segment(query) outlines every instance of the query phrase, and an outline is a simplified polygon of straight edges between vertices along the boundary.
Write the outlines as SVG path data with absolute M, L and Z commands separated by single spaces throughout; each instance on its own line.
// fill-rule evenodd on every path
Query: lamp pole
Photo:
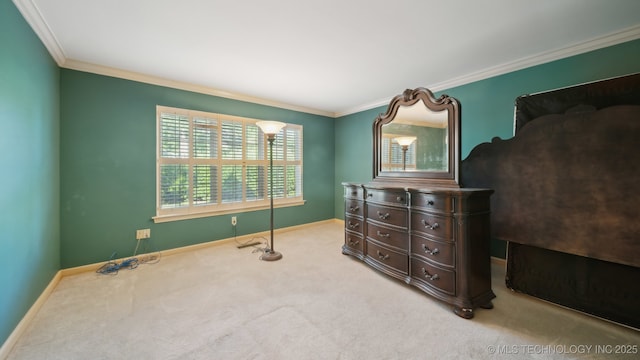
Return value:
M 397 137 L 393 139 L 396 142 L 401 146 L 402 156 L 403 171 L 406 170 L 406 154 L 409 147 L 415 140 L 416 142 L 417 137 L 413 136 L 404 136 L 400 137 Z
M 402 152 L 403 156 L 403 170 L 406 170 L 406 153 L 408 149 L 408 145 L 401 145 Z
M 270 183 L 270 247 L 269 251 L 262 256 L 262 260 L 271 261 L 277 260 L 282 258 L 282 254 L 274 250 L 274 217 L 273 194 L 273 156 L 272 152 L 273 148 L 273 143 L 275 139 L 275 134 L 268 134 L 269 149 L 270 165 L 269 175 Z
M 275 140 L 275 136 L 286 124 L 281 122 L 269 121 L 261 121 L 255 124 L 267 135 L 267 139 L 269 143 L 269 177 L 270 189 L 269 193 L 270 199 L 270 245 L 264 252 L 260 259 L 266 261 L 275 261 L 282 258 L 282 254 L 278 252 L 274 251 L 274 217 L 273 194 L 273 144 Z

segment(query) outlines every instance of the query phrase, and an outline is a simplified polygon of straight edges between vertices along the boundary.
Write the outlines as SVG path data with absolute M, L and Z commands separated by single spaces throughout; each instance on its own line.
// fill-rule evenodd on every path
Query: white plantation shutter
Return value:
M 243 176 L 242 169 L 243 149 L 243 122 L 234 120 L 223 120 L 221 131 L 221 147 L 222 169 L 221 188 L 222 196 L 221 200 L 223 204 L 242 202 L 243 194 Z
M 302 165 L 287 165 L 287 170 L 286 175 L 287 173 L 286 196 L 289 197 L 302 197 Z
M 193 120 L 193 158 L 210 159 L 216 159 L 218 152 L 218 123 L 216 119 L 195 117 Z
M 267 167 L 265 161 L 268 160 L 266 153 L 266 141 L 264 135 L 258 126 L 253 123 L 245 125 L 245 132 L 244 136 L 245 144 L 245 157 L 247 161 L 247 165 L 245 168 L 245 200 L 248 202 L 258 202 L 267 200 L 266 188 L 267 174 L 266 175 Z
M 302 132 L 292 128 L 291 129 L 285 128 L 286 136 L 286 153 L 287 157 L 286 170 L 286 186 L 285 191 L 287 197 L 302 197 Z
M 187 116 L 185 116 L 173 113 L 162 113 L 161 124 L 162 137 L 161 146 L 162 157 L 169 158 L 189 158 L 189 120 Z
M 255 202 L 267 199 L 266 192 L 265 193 L 266 187 L 265 185 L 267 177 L 266 172 L 268 168 L 264 165 L 248 165 L 246 168 L 246 201 L 251 202 Z
M 188 180 L 188 166 L 179 164 L 162 164 L 160 167 L 160 174 L 161 208 L 165 209 L 170 208 L 176 208 L 188 206 L 189 181 Z
M 207 205 L 216 204 L 218 199 L 218 187 L 217 182 L 219 165 L 216 160 L 218 156 L 218 122 L 216 118 L 205 117 L 201 116 L 194 116 L 192 119 L 192 145 L 194 162 L 192 160 L 192 185 L 193 189 L 192 200 L 192 205 Z
M 195 164 L 192 166 L 193 170 L 192 176 L 193 180 L 193 205 L 200 205 L 213 204 L 217 203 L 218 198 L 217 193 L 217 171 L 218 167 L 213 165 L 201 165 Z
M 253 124 L 247 124 L 245 127 L 245 137 L 244 135 L 245 143 L 246 154 L 245 156 L 247 160 L 266 160 L 265 149 L 265 139 L 260 129 L 257 125 Z
M 284 198 L 284 167 L 281 165 L 276 165 L 274 162 L 273 171 L 273 193 L 274 191 L 273 198 L 275 199 Z M 270 183 L 269 186 L 270 189 Z
M 181 160 L 189 158 L 189 121 L 188 117 L 173 113 L 162 113 L 160 118 L 161 136 L 160 150 L 162 158 L 169 159 L 168 162 L 160 165 L 160 189 L 161 193 L 160 200 L 162 208 L 176 208 L 188 206 L 189 181 L 188 170 L 188 166 Z
M 266 137 L 255 123 L 260 120 L 158 106 L 158 140 L 157 213 L 156 220 L 173 216 L 188 219 L 189 215 L 210 214 L 263 208 L 269 204 L 269 172 L 268 144 Z M 273 148 L 274 162 L 274 204 L 298 204 L 302 202 L 302 126 L 289 124 L 276 137 Z
M 226 120 L 222 122 L 222 130 L 221 128 L 222 135 L 221 139 L 222 145 L 221 152 L 223 160 L 242 160 L 243 146 L 243 122 L 239 121 Z

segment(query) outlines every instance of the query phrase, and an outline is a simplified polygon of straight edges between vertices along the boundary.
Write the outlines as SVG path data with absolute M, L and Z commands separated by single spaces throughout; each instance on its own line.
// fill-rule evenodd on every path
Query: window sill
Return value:
M 160 223 L 192 219 L 216 216 L 227 214 L 234 214 L 246 212 L 270 209 L 270 205 L 261 205 L 254 207 L 246 207 L 239 209 L 231 209 L 215 211 L 198 212 L 190 213 L 178 214 L 158 215 L 151 218 L 155 223 Z M 298 201 L 278 204 L 274 204 L 274 208 L 279 208 L 304 205 L 307 200 Z

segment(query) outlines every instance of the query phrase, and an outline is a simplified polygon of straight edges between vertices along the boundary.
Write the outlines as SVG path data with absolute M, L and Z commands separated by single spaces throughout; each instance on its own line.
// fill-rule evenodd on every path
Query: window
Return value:
M 269 208 L 269 149 L 266 137 L 255 123 L 261 120 L 233 116 L 157 106 L 158 147 L 157 152 L 157 212 L 155 222 L 250 210 Z M 303 203 L 302 182 L 302 125 L 287 124 L 276 137 L 273 147 L 273 177 L 274 205 L 297 205 Z
M 401 146 L 396 142 L 393 139 L 399 136 L 403 136 L 404 135 L 383 134 L 382 139 L 382 170 L 387 171 L 394 171 L 403 170 L 403 161 L 405 169 L 416 170 L 416 152 L 415 150 L 416 144 L 415 142 L 408 146 L 406 154 L 403 152 Z

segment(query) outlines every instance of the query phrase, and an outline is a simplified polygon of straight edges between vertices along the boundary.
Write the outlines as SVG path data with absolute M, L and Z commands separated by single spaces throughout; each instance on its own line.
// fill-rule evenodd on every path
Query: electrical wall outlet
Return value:
M 234 216 L 231 218 L 231 222 L 232 226 L 236 226 L 237 224 L 237 218 L 238 217 Z
M 136 240 L 145 239 L 150 238 L 150 229 L 138 229 L 140 230 L 136 230 Z

